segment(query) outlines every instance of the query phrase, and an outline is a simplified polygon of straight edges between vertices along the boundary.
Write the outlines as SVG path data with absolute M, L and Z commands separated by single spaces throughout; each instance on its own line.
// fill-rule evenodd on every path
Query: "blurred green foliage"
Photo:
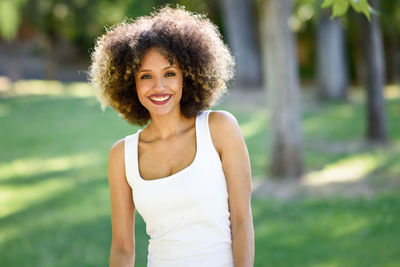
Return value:
M 350 6 L 353 7 L 356 12 L 361 13 L 362 13 L 370 19 L 370 14 L 372 9 L 367 0 L 323 0 L 322 8 L 331 7 L 332 9 L 332 17 L 342 16 L 347 13 L 348 10 Z
M 0 0 L 0 36 L 7 40 L 10 40 L 15 38 L 18 30 L 21 23 L 21 10 L 22 6 L 26 4 L 27 0 Z
M 387 34 L 392 35 L 400 41 L 400 1 L 381 1 L 380 4 L 380 10 L 379 14 L 381 14 L 380 19 L 383 29 Z
M 179 1 L 151 0 L 144 1 L 138 0 L 70 0 L 20 0 L 16 1 L 12 0 L 0 0 L 0 36 L 5 39 L 10 40 L 15 38 L 22 20 L 28 24 L 38 33 L 47 38 L 50 42 L 55 38 L 60 37 L 69 40 L 76 44 L 87 54 L 88 48 L 93 47 L 95 38 L 104 33 L 107 26 L 110 26 L 121 21 L 125 18 L 134 18 L 148 14 L 156 8 L 168 3 L 172 5 L 180 4 L 186 6 L 189 10 L 208 13 L 212 19 L 218 21 L 219 12 L 216 12 L 216 5 L 215 1 L 191 0 L 193 1 L 183 0 Z
M 220 9 L 218 1 L 206 0 L 174 0 L 170 1 L 162 0 L 149 0 L 145 1 L 137 0 L 60 0 L 0 0 L 0 35 L 3 39 L 12 40 L 16 37 L 22 21 L 29 25 L 38 33 L 46 37 L 51 41 L 52 38 L 61 37 L 71 41 L 76 44 L 87 54 L 88 49 L 94 46 L 93 40 L 105 31 L 105 26 L 109 26 L 121 21 L 125 18 L 135 18 L 142 15 L 148 14 L 156 8 L 162 5 L 169 4 L 173 5 L 177 4 L 185 6 L 189 10 L 197 12 L 205 12 L 218 25 L 222 28 Z M 361 12 L 369 16 L 370 9 L 367 0 L 296 0 L 296 6 L 313 6 L 314 9 L 320 9 L 320 7 L 331 7 L 333 10 L 333 15 L 343 15 L 351 5 L 356 11 Z M 254 1 L 253 4 L 258 5 L 260 1 Z

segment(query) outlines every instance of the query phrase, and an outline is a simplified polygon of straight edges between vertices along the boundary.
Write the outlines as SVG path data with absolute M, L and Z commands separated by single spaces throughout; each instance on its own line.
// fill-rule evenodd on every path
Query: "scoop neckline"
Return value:
M 181 170 L 173 174 L 159 178 L 153 179 L 148 180 L 143 178 L 140 173 L 139 162 L 139 135 L 142 130 L 141 128 L 137 133 L 136 138 L 137 139 L 136 146 L 136 169 L 138 177 L 141 182 L 148 183 L 156 183 L 169 181 L 181 176 L 189 171 L 194 167 L 198 157 L 199 151 L 199 138 L 198 140 L 199 132 L 199 119 L 200 115 L 199 113 L 196 117 L 195 122 L 195 131 L 196 147 L 196 151 L 195 156 L 191 163 L 187 166 Z

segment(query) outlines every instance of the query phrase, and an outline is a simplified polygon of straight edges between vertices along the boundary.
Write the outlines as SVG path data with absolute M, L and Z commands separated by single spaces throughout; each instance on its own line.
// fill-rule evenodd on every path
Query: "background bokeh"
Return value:
M 0 266 L 107 266 L 111 239 L 110 204 L 107 177 L 107 161 L 109 148 L 117 140 L 135 132 L 138 128 L 125 122 L 112 110 L 101 111 L 92 87 L 87 82 L 87 70 L 95 41 L 109 26 L 122 20 L 149 14 L 155 8 L 167 3 L 183 5 L 188 10 L 206 14 L 219 28 L 237 60 L 237 80 L 229 87 L 229 92 L 214 109 L 228 110 L 237 117 L 248 147 L 252 165 L 253 183 L 253 210 L 256 244 L 255 266 L 400 266 L 400 5 L 400 1 L 349 1 L 349 7 L 329 5 L 329 1 L 310 0 L 284 1 L 293 5 L 283 6 L 288 16 L 285 21 L 295 44 L 294 63 L 299 74 L 299 109 L 282 111 L 295 112 L 299 119 L 301 151 L 301 174 L 287 176 L 274 171 L 274 154 L 270 140 L 277 126 L 270 119 L 275 110 L 268 104 L 272 96 L 268 94 L 268 49 L 270 41 L 265 32 L 274 33 L 268 11 L 275 0 L 194 0 L 190 1 L 130 0 L 0 0 Z M 146 266 L 147 237 L 143 220 L 136 214 L 136 266 Z M 381 94 L 383 100 L 377 111 L 385 124 L 375 123 L 379 119 L 367 117 L 372 108 L 370 102 Z M 372 13 L 356 10 L 354 2 L 362 5 L 370 3 Z M 381 134 L 371 137 L 371 127 Z M 339 18 L 331 19 L 332 12 L 340 14 Z M 376 79 L 382 81 L 372 89 Z M 286 159 L 282 158 L 280 164 L 286 166 Z

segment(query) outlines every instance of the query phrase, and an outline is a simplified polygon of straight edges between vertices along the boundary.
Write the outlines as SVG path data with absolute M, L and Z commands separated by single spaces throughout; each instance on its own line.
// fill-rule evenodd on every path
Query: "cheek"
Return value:
M 177 90 L 180 90 L 181 92 L 182 88 L 182 81 L 176 80 L 175 82 L 174 80 L 173 87 L 174 88 Z
M 181 77 L 177 77 L 177 79 L 174 79 L 173 82 L 173 88 L 175 88 L 175 89 L 180 92 L 176 92 L 178 93 L 182 93 L 183 83 L 183 79 Z
M 139 91 L 137 93 L 139 101 L 143 104 L 143 98 L 144 98 L 142 93 Z
M 146 88 L 141 84 L 140 85 L 136 84 L 136 91 L 139 101 L 143 104 L 144 95 L 145 95 Z

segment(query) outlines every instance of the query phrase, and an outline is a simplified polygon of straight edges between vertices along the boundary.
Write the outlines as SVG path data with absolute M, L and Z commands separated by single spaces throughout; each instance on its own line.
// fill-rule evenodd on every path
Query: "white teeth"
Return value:
M 168 99 L 169 97 L 169 95 L 162 97 L 154 97 L 156 96 L 150 97 L 151 100 L 156 101 L 164 101 Z

